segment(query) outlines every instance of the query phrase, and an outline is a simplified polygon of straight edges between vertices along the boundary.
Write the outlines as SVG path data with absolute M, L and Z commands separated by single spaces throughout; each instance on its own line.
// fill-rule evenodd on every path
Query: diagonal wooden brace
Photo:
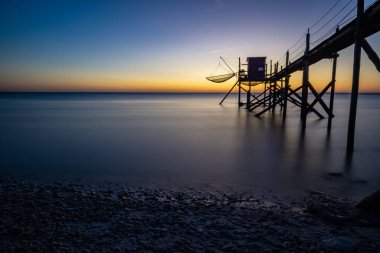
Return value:
M 322 107 L 330 117 L 333 117 L 333 115 L 330 110 L 322 99 L 320 95 L 315 89 L 309 81 L 308 84 L 308 85 L 313 94 L 316 98 L 316 100 L 320 103 Z
M 332 81 L 321 91 L 323 92 L 319 93 L 319 97 L 321 98 L 334 83 L 336 81 Z M 311 107 L 314 107 L 315 105 L 319 100 L 317 98 L 311 103 Z M 332 114 L 328 116 L 333 117 L 335 116 L 331 113 Z M 331 108 L 329 108 L 330 112 L 331 112 Z
M 232 91 L 234 88 L 238 83 L 238 80 L 232 87 L 229 91 L 224 97 L 219 104 L 221 105 L 227 97 Z
M 322 114 L 320 114 L 317 110 L 312 107 L 311 107 L 309 103 L 306 103 L 307 107 L 306 109 L 309 111 L 311 111 L 315 113 L 318 117 L 322 119 L 325 118 Z M 297 97 L 300 101 L 302 101 L 302 97 L 298 94 L 296 93 L 292 94 Z M 301 86 L 296 89 L 297 90 L 298 90 L 302 88 L 304 86 Z M 293 90 L 289 88 L 291 92 L 292 90 L 293 92 Z
M 380 59 L 376 53 L 372 48 L 368 42 L 364 39 L 362 39 L 361 44 L 362 47 L 368 56 L 369 58 L 373 63 L 378 71 L 380 72 Z
M 259 101 L 252 105 L 251 106 L 249 109 L 249 111 L 253 111 L 255 109 L 268 102 L 268 100 L 272 99 L 271 98 L 271 94 L 270 96 L 265 97 L 259 100 Z
M 258 98 L 265 94 L 269 89 L 269 86 L 266 90 L 254 98 L 252 101 L 257 100 L 256 102 L 252 103 L 249 109 L 249 111 L 251 111 L 255 108 L 258 108 L 255 106 L 260 105 L 258 106 L 265 104 L 270 97 L 272 95 L 266 96 L 264 96 L 264 97 L 260 99 Z M 263 103 L 261 102 L 264 101 Z
M 259 99 L 257 98 L 261 96 L 261 94 L 258 96 L 256 96 L 251 93 L 250 92 L 250 97 L 253 99 L 249 102 L 254 102 L 252 101 Z M 248 93 L 248 90 L 244 89 L 246 88 L 241 87 L 241 89 L 242 89 L 246 92 Z
M 303 106 L 302 105 L 301 102 L 292 97 L 288 97 L 288 101 L 299 107 Z
M 291 95 L 296 95 L 294 96 L 298 97 L 301 101 L 302 99 L 296 92 L 302 88 L 302 86 L 301 86 L 294 90 L 290 88 L 289 87 L 290 92 L 287 96 L 290 102 L 291 102 L 299 106 L 302 104 L 292 98 L 291 99 Z M 258 117 L 262 114 L 273 108 L 277 104 L 281 103 L 285 98 L 285 97 L 286 96 L 282 97 L 278 100 L 272 105 L 260 112 L 255 115 L 257 117 Z M 307 104 L 307 105 L 310 109 L 312 111 L 317 114 L 320 118 L 324 118 L 320 113 L 313 108 L 312 108 L 310 104 Z M 298 104 L 296 103 L 298 102 Z

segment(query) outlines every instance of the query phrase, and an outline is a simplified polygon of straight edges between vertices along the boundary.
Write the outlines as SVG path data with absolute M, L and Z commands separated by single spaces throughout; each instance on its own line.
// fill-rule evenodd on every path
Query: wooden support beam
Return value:
M 284 120 L 285 120 L 287 111 L 287 106 L 289 85 L 289 75 L 288 71 L 289 61 L 289 51 L 287 51 L 286 54 L 286 58 L 285 75 L 285 83 L 284 98 L 285 96 L 284 102 L 283 119 Z
M 239 85 L 238 94 L 238 104 L 239 108 L 241 105 L 241 84 L 240 77 L 241 69 L 241 65 L 240 56 L 238 59 L 239 62 L 237 63 L 239 64 L 238 71 L 238 87 Z
M 281 78 L 280 81 L 280 88 L 282 91 L 283 88 L 284 78 Z M 283 66 L 281 66 L 281 71 L 283 71 Z
M 332 114 L 333 114 L 333 110 L 335 91 L 336 74 L 337 60 L 338 54 L 336 53 L 334 53 L 333 60 L 332 78 L 331 84 L 330 97 L 330 102 L 329 107 Z M 328 123 L 328 129 L 330 132 L 331 128 L 332 118 L 330 117 L 329 116 Z M 338 33 L 338 28 L 337 31 Z
M 288 101 L 299 107 L 303 106 L 302 105 L 301 102 L 297 101 L 296 99 L 292 97 L 288 97 Z
M 257 99 L 265 94 L 265 93 L 266 92 L 263 92 L 258 95 L 254 97 L 256 98 L 254 99 L 259 100 Z M 264 97 L 265 97 L 266 96 L 264 96 Z
M 315 89 L 309 81 L 309 87 L 311 91 L 316 98 L 316 99 L 320 104 L 325 111 L 329 116 L 330 117 L 334 117 L 330 111 L 330 110 L 322 99 L 320 95 Z
M 248 92 L 248 90 L 246 90 L 242 85 L 241 89 L 246 92 Z
M 249 111 L 253 111 L 252 110 L 258 107 L 258 105 L 262 105 L 263 103 L 267 104 L 266 103 L 270 98 L 269 94 L 268 96 L 264 97 L 260 99 L 258 99 L 258 101 L 253 104 L 251 104 L 251 108 L 250 106 Z M 269 90 L 269 86 L 267 89 Z
M 267 93 L 266 95 L 267 89 L 267 81 L 265 81 L 264 84 L 264 97 L 266 97 Z M 267 64 L 265 64 L 265 78 L 269 77 L 268 76 Z M 266 105 L 267 104 L 262 105 L 265 107 Z
M 262 93 L 256 96 L 255 96 L 251 94 L 252 99 L 251 101 L 251 105 L 249 106 L 253 106 L 257 103 L 260 102 L 261 99 L 259 99 L 264 93 L 263 91 Z M 243 86 L 242 88 L 243 90 L 247 92 L 249 91 L 247 90 L 246 90 Z M 256 100 L 257 100 L 257 102 L 252 102 Z
M 310 106 L 311 105 L 307 103 L 306 105 L 308 110 L 309 109 L 317 115 L 320 119 L 324 119 L 325 117 L 321 114 L 314 108 Z M 302 98 L 299 94 L 295 93 L 293 93 L 291 94 L 298 98 L 301 102 L 301 110 L 302 108 Z M 297 90 L 303 88 L 303 86 L 300 86 L 300 87 L 295 90 Z M 291 92 L 294 90 L 290 89 Z
M 271 98 L 268 96 L 262 99 L 262 100 L 258 102 L 248 110 L 251 111 L 252 111 L 257 108 L 261 106 L 262 104 L 267 103 L 267 101 Z M 269 105 L 268 106 L 265 110 L 268 110 L 266 109 L 271 108 Z
M 319 93 L 319 97 L 322 97 L 332 85 L 333 83 L 333 81 L 330 82 L 330 83 L 326 85 L 324 89 L 323 89 L 321 93 Z M 311 104 L 312 108 L 313 107 L 318 103 L 318 99 L 316 97 L 313 102 Z
M 273 108 L 275 105 L 276 104 L 277 104 L 281 103 L 284 98 L 284 97 L 280 99 L 278 99 L 275 103 L 275 104 L 271 105 L 265 109 L 255 115 L 255 116 L 259 117 L 262 114 Z M 303 87 L 301 86 L 295 90 L 292 90 L 289 94 L 289 96 L 293 94 L 296 94 L 297 91 Z
M 251 100 L 251 104 L 256 103 L 253 101 L 258 100 L 259 100 L 259 96 L 255 96 L 254 94 L 251 94 L 252 99 Z
M 251 106 L 253 104 L 251 103 L 255 100 L 258 100 L 258 97 L 262 95 L 261 93 L 259 96 L 255 96 L 254 94 L 250 93 L 250 97 L 252 98 L 250 101 Z M 241 89 L 248 93 L 250 91 L 248 90 L 247 90 L 243 87 L 241 87 Z
M 264 92 L 260 94 L 256 99 L 257 101 L 251 104 L 249 110 L 250 111 L 251 111 L 259 106 L 256 105 L 260 105 L 267 104 L 265 103 L 269 100 L 270 96 L 266 96 L 266 98 L 264 95 L 264 97 L 260 99 L 258 98 L 264 94 Z M 269 87 L 266 89 L 269 90 Z
M 361 43 L 362 39 L 361 30 L 361 21 L 364 10 L 364 0 L 358 0 L 357 5 L 357 14 L 355 32 L 355 42 L 354 53 L 353 74 L 352 89 L 351 93 L 350 110 L 348 130 L 347 143 L 347 148 L 346 150 L 348 155 L 351 155 L 354 149 L 354 140 L 356 119 L 357 101 L 358 97 L 359 85 L 360 67 L 361 53 Z
M 219 104 L 220 104 L 221 106 L 224 101 L 232 91 L 238 83 L 240 81 L 238 80 L 232 87 L 224 97 Z
M 373 63 L 378 71 L 380 72 L 380 59 L 376 53 L 372 48 L 368 42 L 363 38 L 361 42 L 362 47 L 368 56 L 369 58 Z
M 306 125 L 306 119 L 308 111 L 307 107 L 308 99 L 309 76 L 309 53 L 310 41 L 310 37 L 309 28 L 308 31 L 306 35 L 306 46 L 304 55 L 303 60 L 304 65 L 303 66 L 303 72 L 302 93 L 302 103 L 301 114 L 302 128 L 305 129 Z
M 272 60 L 270 60 L 270 73 L 269 86 L 270 90 L 269 88 L 269 95 L 270 99 L 269 100 L 269 104 L 268 106 L 272 105 L 271 104 L 272 98 L 271 100 L 272 96 L 272 74 L 273 76 L 272 69 Z
M 281 78 L 280 81 L 279 96 L 283 97 L 283 91 L 284 87 L 283 89 L 284 83 L 284 78 Z M 280 106 L 281 112 L 283 108 L 283 103 L 281 98 L 281 103 L 279 104 Z M 281 71 L 283 71 L 283 66 L 281 66 Z
M 276 97 L 278 96 L 277 91 L 277 79 L 275 79 L 273 83 L 273 96 L 272 103 L 271 108 L 272 106 L 272 112 L 276 111 L 275 110 L 275 109 L 277 102 L 278 98 Z M 274 75 L 276 76 L 278 72 L 278 63 L 279 62 L 275 63 L 274 68 Z
M 288 94 L 288 98 L 291 98 L 291 95 L 294 95 L 302 101 L 302 97 L 297 94 L 298 89 L 299 90 L 304 86 L 301 86 L 294 90 L 290 89 L 290 93 Z M 324 118 L 323 115 L 322 115 L 309 104 L 307 104 L 308 110 L 309 110 L 315 113 L 318 117 L 323 118 Z M 275 105 L 271 105 L 262 111 L 256 114 L 255 116 L 259 117 L 262 114 L 273 108 Z M 292 102 L 301 107 L 302 107 L 302 103 L 301 103 L 293 99 Z M 283 96 L 283 98 L 276 101 L 276 105 L 277 104 L 281 103 L 284 98 Z M 298 102 L 298 104 L 296 103 Z M 255 108 L 257 108 L 256 106 Z
M 250 103 L 251 99 L 250 101 L 251 93 L 251 81 L 249 81 L 249 85 L 247 95 L 247 99 L 246 104 L 247 102 L 247 108 L 251 107 L 250 106 Z

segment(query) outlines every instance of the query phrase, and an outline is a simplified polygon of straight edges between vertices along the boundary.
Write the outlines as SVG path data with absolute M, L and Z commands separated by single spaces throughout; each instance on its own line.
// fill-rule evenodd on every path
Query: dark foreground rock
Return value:
M 151 189 L 109 184 L 86 185 L 73 183 L 39 184 L 2 179 L 0 183 L 0 252 L 341 252 L 380 252 L 380 228 L 350 221 L 333 222 L 324 216 L 324 211 L 319 212 L 315 198 L 307 201 L 308 205 L 301 203 L 287 203 L 268 201 L 268 198 L 245 194 L 230 194 L 198 192 L 190 189 L 179 192 L 162 189 Z M 347 208 L 352 208 L 351 203 L 338 200 Z M 310 202 L 315 207 L 310 209 Z
M 364 210 L 371 211 L 375 211 L 380 212 L 380 190 L 378 190 L 358 203 L 357 207 Z

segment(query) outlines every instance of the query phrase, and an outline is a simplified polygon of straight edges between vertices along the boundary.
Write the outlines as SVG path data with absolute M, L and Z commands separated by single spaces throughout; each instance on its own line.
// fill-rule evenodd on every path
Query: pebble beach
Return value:
M 198 191 L 190 188 L 180 191 L 109 183 L 89 184 L 70 182 L 45 183 L 2 178 L 0 185 L 0 252 L 380 252 L 380 228 L 375 215 L 365 216 L 356 211 L 353 203 L 348 200 L 336 198 L 319 193 L 309 193 L 303 201 L 283 201 L 275 196 L 218 192 L 214 193 Z

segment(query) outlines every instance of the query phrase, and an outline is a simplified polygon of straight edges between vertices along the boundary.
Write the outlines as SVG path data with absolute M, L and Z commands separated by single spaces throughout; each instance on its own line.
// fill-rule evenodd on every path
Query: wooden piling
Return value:
M 353 76 L 351 96 L 350 109 L 349 122 L 348 126 L 347 149 L 346 149 L 348 154 L 352 154 L 354 147 L 354 141 L 355 129 L 356 117 L 357 103 L 359 87 L 360 68 L 361 52 L 361 39 L 362 41 L 361 32 L 361 21 L 364 10 L 364 0 L 357 0 L 357 14 L 355 32 L 354 60 L 353 67 Z
M 275 110 L 276 104 L 278 103 L 276 103 L 278 98 L 277 97 L 278 93 L 277 95 L 277 77 L 275 77 L 275 79 L 273 83 L 273 93 L 272 106 L 271 104 L 272 108 L 272 112 L 276 111 Z M 274 76 L 276 76 L 278 72 L 278 62 L 274 64 Z
M 241 83 L 240 79 L 241 69 L 241 65 L 240 58 L 239 56 L 239 60 L 238 65 L 239 63 L 238 72 L 238 105 L 240 108 L 241 104 Z
M 264 84 L 264 99 L 266 98 L 267 94 L 267 81 L 265 81 Z M 265 64 L 265 77 L 267 80 L 268 75 L 267 64 Z M 263 106 L 264 108 L 266 105 L 266 103 L 264 103 Z
M 282 112 L 283 108 L 283 101 L 282 103 L 283 95 L 283 90 L 284 82 L 284 78 L 281 78 L 280 81 L 280 89 L 279 96 L 278 100 L 281 101 L 280 104 L 280 109 Z M 283 71 L 283 66 L 281 66 L 281 71 Z
M 289 73 L 288 69 L 289 63 L 289 51 L 286 52 L 285 73 L 285 82 L 284 99 L 284 104 L 283 117 L 283 121 L 285 121 L 287 110 L 288 91 L 289 89 Z
M 281 78 L 280 81 L 280 85 L 281 83 L 280 87 L 282 91 L 283 89 L 284 84 L 283 86 L 284 83 L 284 78 Z M 281 64 L 281 71 L 283 71 L 283 67 Z
M 309 77 L 309 53 L 310 41 L 310 37 L 309 28 L 308 31 L 306 35 L 306 45 L 303 62 L 304 62 L 303 74 L 302 89 L 302 103 L 301 112 L 302 128 L 305 129 L 306 125 L 306 119 L 308 111 L 307 105 L 308 97 Z
M 268 106 L 271 106 L 272 104 L 272 73 L 273 75 L 272 70 L 272 60 L 270 60 L 270 70 L 269 85 L 269 99 Z
M 246 100 L 247 108 L 248 109 L 249 109 L 251 105 L 251 81 L 249 81 L 247 96 L 247 102 Z
M 333 59 L 332 76 L 330 94 L 330 99 L 329 108 L 332 115 L 333 113 L 334 100 L 335 92 L 336 72 L 337 60 L 338 54 L 334 52 Z M 332 118 L 331 114 L 330 116 L 329 114 L 328 123 L 328 130 L 331 130 Z

